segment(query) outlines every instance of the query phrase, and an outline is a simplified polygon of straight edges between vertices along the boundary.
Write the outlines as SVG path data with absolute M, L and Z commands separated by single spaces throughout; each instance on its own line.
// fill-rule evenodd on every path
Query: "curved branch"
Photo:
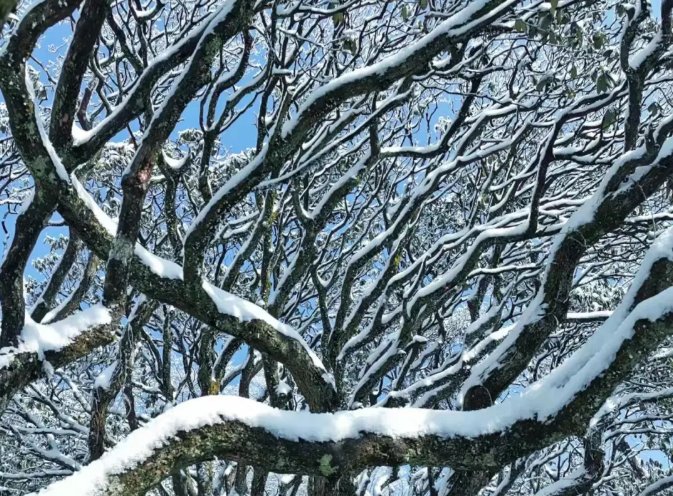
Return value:
M 491 358 L 476 366 L 464 386 L 464 409 L 478 409 L 488 405 L 524 370 L 542 342 L 566 317 L 574 270 L 586 250 L 606 234 L 617 228 L 630 212 L 658 189 L 671 174 L 673 167 L 673 150 L 662 146 L 660 154 L 643 147 L 623 155 L 614 165 L 590 200 L 572 216 L 556 240 L 540 290 L 514 329 L 493 353 Z M 627 186 L 622 186 L 622 180 L 639 165 L 646 171 L 635 180 L 627 180 Z
M 285 364 L 292 374 L 313 411 L 325 411 L 337 404 L 336 392 L 332 380 L 320 360 L 296 331 L 283 324 L 256 305 L 203 281 L 197 286 L 185 283 L 182 278 L 182 267 L 153 255 L 139 245 L 136 245 L 129 275 L 131 284 L 148 297 L 173 306 L 209 325 L 241 339 L 258 350 Z M 115 222 L 105 215 L 74 177 L 70 188 L 62 190 L 57 210 L 89 247 L 93 251 L 101 257 L 106 257 L 112 244 L 112 237 L 116 227 Z
M 260 182 L 268 172 L 291 156 L 304 141 L 311 129 L 322 119 L 348 99 L 369 92 L 383 90 L 402 78 L 427 71 L 434 57 L 459 43 L 466 41 L 484 26 L 507 13 L 517 2 L 513 0 L 478 0 L 457 14 L 450 17 L 431 32 L 413 44 L 402 49 L 398 53 L 379 62 L 345 74 L 318 88 L 310 94 L 300 106 L 295 115 L 284 123 L 271 138 L 269 143 L 260 154 L 222 186 L 194 220 L 187 233 L 184 244 L 186 278 L 190 279 L 198 275 L 203 257 L 202 253 L 212 232 L 224 212 Z
M 648 253 L 634 284 L 618 310 L 585 344 L 560 366 L 516 398 L 478 411 L 440 411 L 414 408 L 394 409 L 368 408 L 331 414 L 320 414 L 278 410 L 266 405 L 238 397 L 207 396 L 185 402 L 150 422 L 145 428 L 136 431 L 100 459 L 69 478 L 50 486 L 43 495 L 60 494 L 67 486 L 69 494 L 143 494 L 173 470 L 216 457 L 245 460 L 275 472 L 335 476 L 369 466 L 413 464 L 431 466 L 450 466 L 457 470 L 481 470 L 496 469 L 540 448 L 569 436 L 582 434 L 594 413 L 641 360 L 657 349 L 659 345 L 673 334 L 673 249 L 673 230 L 669 230 L 656 241 Z M 663 287 L 667 287 L 631 309 L 636 296 Z
M 53 368 L 61 367 L 89 354 L 96 348 L 112 342 L 115 334 L 111 324 L 111 316 L 105 307 L 96 305 L 57 322 L 47 325 L 42 325 L 29 320 L 23 329 L 19 346 L 0 349 L 0 413 L 15 393 L 32 382 L 42 377 Z

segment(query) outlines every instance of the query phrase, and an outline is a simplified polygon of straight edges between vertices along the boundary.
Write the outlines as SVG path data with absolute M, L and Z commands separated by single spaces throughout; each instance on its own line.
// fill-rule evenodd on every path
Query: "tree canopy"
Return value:
M 428 495 L 655 495 L 672 489 L 673 343 L 673 0 L 127 0 L 11 0 L 0 3 L 0 218 L 4 235 L 0 265 L 0 491 L 54 495 Z

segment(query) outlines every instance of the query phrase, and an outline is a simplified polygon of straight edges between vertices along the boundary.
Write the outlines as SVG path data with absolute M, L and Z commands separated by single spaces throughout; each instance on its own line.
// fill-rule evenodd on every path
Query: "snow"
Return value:
M 654 162 L 657 163 L 668 157 L 670 157 L 673 153 L 673 137 L 670 137 L 665 140 L 660 149 L 657 157 Z
M 70 496 L 92 495 L 105 486 L 109 476 L 130 469 L 175 438 L 176 434 L 230 421 L 238 421 L 250 427 L 263 429 L 280 439 L 291 441 L 334 442 L 359 438 L 366 434 L 403 438 L 426 436 L 436 436 L 444 438 L 471 437 L 503 431 L 520 419 L 536 419 L 541 421 L 554 414 L 606 368 L 622 343 L 632 335 L 634 322 L 643 318 L 656 319 L 664 312 L 673 312 L 673 287 L 638 305 L 621 324 L 604 324 L 595 335 L 570 358 L 546 377 L 530 386 L 523 395 L 482 410 L 467 412 L 411 408 L 395 409 L 370 408 L 326 414 L 278 410 L 264 404 L 236 396 L 208 396 L 190 400 L 178 405 L 132 433 L 104 456 L 68 478 L 53 484 L 38 494 L 45 496 L 60 495 L 67 491 Z
M 505 149 L 519 138 L 515 138 L 486 148 L 481 148 L 472 154 L 448 161 L 431 171 L 414 190 L 413 195 L 407 201 L 401 202 L 388 215 L 396 219 L 386 230 L 381 232 L 367 242 L 350 258 L 349 267 L 357 266 L 361 260 L 369 258 L 384 246 L 384 242 L 400 229 L 409 218 L 411 213 L 419 202 L 425 201 L 433 191 L 437 183 L 444 177 L 457 169 L 463 164 Z M 443 236 L 434 246 L 439 246 L 451 239 L 459 239 L 464 233 L 477 232 L 483 229 L 469 249 L 470 253 L 474 253 L 485 239 L 493 237 L 502 237 L 520 234 L 526 230 L 528 224 L 522 223 L 506 228 L 506 224 L 519 220 L 518 214 L 514 213 L 498 220 L 498 224 L 494 226 L 480 226 L 468 231 L 463 230 Z M 447 273 L 443 274 L 423 288 L 415 295 L 409 306 L 415 305 L 420 298 L 426 297 L 441 289 L 460 273 L 461 269 L 469 259 L 469 253 L 462 255 Z M 425 256 L 418 258 L 411 266 L 392 278 L 391 283 L 402 278 L 418 264 L 423 263 Z M 484 120 L 484 112 L 480 112 L 479 122 Z M 522 126 L 518 133 L 523 133 L 528 127 Z M 459 149 L 463 146 L 459 143 L 455 147 Z M 471 135 L 466 133 L 464 140 Z
M 221 289 L 204 280 L 202 287 L 214 303 L 220 313 L 232 316 L 242 321 L 262 320 L 273 327 L 284 327 L 277 320 L 260 307 L 249 301 Z
M 486 348 L 491 343 L 500 341 L 506 337 L 512 330 L 513 326 L 507 326 L 489 334 L 480 341 L 469 350 L 464 353 L 463 358 L 466 362 L 470 362 L 479 356 Z
M 572 320 L 585 321 L 601 320 L 609 318 L 612 312 L 608 310 L 603 311 L 583 312 L 568 312 L 566 316 L 567 320 L 572 321 Z
M 183 277 L 183 271 L 182 267 L 176 263 L 160 257 L 153 254 L 139 244 L 135 245 L 134 254 L 148 267 L 150 271 L 159 276 L 165 278 L 177 280 L 181 280 Z
M 96 219 L 101 225 L 113 237 L 117 229 L 117 222 L 107 215 L 96 202 L 73 173 L 71 176 L 71 183 L 76 194 L 89 210 L 92 212 Z
M 73 144 L 77 146 L 87 142 L 91 137 L 91 131 L 84 130 L 74 123 L 72 128 Z
M 60 312 L 69 304 L 76 293 L 72 292 L 67 296 L 59 303 L 45 314 L 43 318 L 42 318 L 40 323 L 47 324 L 56 319 Z
M 436 28 L 415 43 L 405 47 L 396 53 L 374 64 L 356 69 L 332 80 L 312 92 L 300 106 L 296 114 L 285 122 L 282 129 L 282 134 L 285 138 L 293 131 L 300 119 L 316 101 L 346 85 L 372 77 L 378 74 L 383 74 L 389 70 L 400 66 L 417 56 L 419 52 L 439 38 L 444 37 L 460 36 L 474 27 L 481 18 L 471 19 L 474 15 L 481 11 L 490 0 L 474 0 L 443 22 Z M 508 8 L 515 2 L 508 0 L 492 8 L 491 13 L 495 14 Z
M 107 389 L 109 388 L 112 377 L 117 366 L 117 362 L 116 361 L 107 367 L 98 375 L 94 381 L 94 387 L 97 388 Z
M 48 487 L 40 495 L 92 495 L 105 486 L 108 477 L 137 465 L 181 432 L 229 421 L 239 421 L 250 427 L 264 429 L 278 438 L 290 441 L 333 442 L 359 438 L 366 434 L 403 438 L 435 435 L 443 438 L 470 437 L 503 432 L 519 420 L 528 419 L 543 421 L 553 416 L 608 368 L 624 342 L 633 336 L 635 323 L 643 319 L 653 321 L 673 311 L 673 288 L 669 288 L 634 306 L 634 297 L 656 261 L 664 258 L 673 259 L 673 228 L 657 239 L 648 252 L 629 292 L 620 306 L 611 316 L 574 354 L 548 375 L 529 386 L 520 396 L 481 410 L 464 412 L 408 408 L 399 409 L 367 408 L 330 414 L 314 414 L 304 411 L 282 411 L 246 398 L 227 396 L 208 396 L 187 401 L 173 408 L 132 433 L 103 457 L 69 477 Z M 244 317 L 259 315 L 259 311 L 244 306 Z M 223 298 L 221 304 L 228 305 L 236 300 Z
M 537 492 L 534 496 L 554 496 L 567 494 L 570 489 L 588 476 L 584 468 L 580 468 L 570 474 L 566 477 L 561 478 Z M 574 494 L 575 490 L 569 493 Z
M 86 144 L 95 137 L 105 133 L 109 133 L 122 111 L 129 108 L 131 104 L 145 85 L 155 76 L 157 66 L 161 64 L 166 64 L 172 66 L 171 59 L 175 59 L 180 52 L 184 51 L 184 47 L 194 42 L 196 38 L 202 39 L 206 29 L 210 26 L 213 19 L 219 17 L 222 11 L 218 10 L 197 21 L 193 29 L 192 34 L 182 37 L 178 42 L 164 50 L 151 60 L 140 77 L 134 83 L 126 95 L 122 102 L 115 106 L 111 112 L 91 130 L 81 132 L 73 126 L 73 132 L 75 139 L 75 144 L 80 146 Z
M 243 322 L 255 320 L 259 320 L 264 322 L 282 334 L 296 341 L 303 347 L 315 366 L 323 371 L 323 377 L 327 379 L 329 383 L 333 383 L 333 378 L 326 370 L 321 360 L 309 346 L 299 333 L 289 325 L 282 323 L 268 313 L 267 311 L 251 302 L 219 288 L 204 280 L 202 287 L 217 307 L 219 312 L 223 314 L 232 316 Z
M 57 174 L 61 179 L 67 183 L 71 182 L 70 181 L 67 171 L 51 142 L 48 134 L 44 127 L 38 104 L 34 104 L 34 115 L 37 127 L 40 135 L 41 141 L 48 153 Z M 33 102 L 38 102 L 30 76 L 28 67 L 26 67 L 25 78 L 26 87 Z
M 167 166 L 173 170 L 179 171 L 187 163 L 189 156 L 187 153 L 182 159 L 176 159 L 169 156 L 166 152 L 162 150 L 162 155 L 163 159 Z
M 366 362 L 368 366 L 364 370 L 357 384 L 351 393 L 348 404 L 351 409 L 355 403 L 359 393 L 376 374 L 379 373 L 392 356 L 402 353 L 398 348 L 399 340 L 399 329 L 390 337 L 382 341 L 380 345 L 370 355 Z
M 410 386 L 400 391 L 392 391 L 390 394 L 391 397 L 411 398 L 418 390 L 425 388 L 431 388 L 436 384 L 446 378 L 455 374 L 461 370 L 464 362 L 461 358 L 450 366 L 444 370 L 430 375 L 416 382 Z M 428 398 L 432 397 L 435 391 L 433 388 L 419 397 L 415 403 L 419 405 L 425 404 Z
M 154 9 L 142 9 L 136 10 L 138 9 L 133 8 L 135 14 L 139 19 L 144 20 L 150 18 L 155 11 Z
M 311 212 L 305 215 L 310 219 L 315 220 L 322 212 L 326 204 L 333 199 L 334 195 L 351 180 L 357 177 L 358 174 L 363 170 L 370 155 L 367 154 L 362 157 L 344 174 L 338 180 L 323 197 Z
M 653 483 L 647 486 L 638 496 L 653 496 L 661 493 L 665 489 L 673 486 L 673 475 L 668 475 L 670 476 L 664 477 Z
M 623 167 L 626 162 L 644 157 L 647 151 L 645 145 L 624 154 L 617 160 L 606 174 L 594 194 L 577 209 L 566 223 L 558 237 L 552 252 L 555 252 L 557 248 L 563 240 L 565 234 L 581 226 L 592 222 L 594 218 L 596 209 L 597 209 L 604 197 L 606 188 L 614 175 Z
M 185 245 L 196 228 L 206 221 L 210 211 L 218 205 L 226 195 L 232 192 L 260 167 L 263 166 L 268 148 L 268 143 L 263 146 L 260 153 L 250 162 L 231 177 L 225 184 L 221 186 L 211 199 L 199 212 L 185 232 Z
M 292 389 L 286 382 L 282 381 L 280 381 L 276 387 L 276 392 L 278 395 L 285 396 L 289 395 L 292 393 Z
M 241 422 L 251 427 L 262 428 L 277 437 L 288 441 L 331 442 L 357 438 L 366 433 L 395 437 L 415 437 L 423 435 L 437 435 L 443 437 L 459 435 L 472 435 L 499 427 L 499 419 L 480 411 L 470 413 L 409 408 L 397 409 L 368 408 L 331 414 L 313 414 L 306 412 L 282 411 L 249 399 L 233 396 L 205 396 L 179 404 L 132 433 L 113 449 L 72 476 L 53 484 L 38 494 L 42 496 L 53 496 L 66 494 L 70 496 L 93 495 L 105 487 L 108 477 L 133 467 L 145 460 L 155 451 L 174 439 L 177 433 L 231 421 Z
M 560 232 L 556 237 L 550 251 L 549 260 L 553 259 L 557 251 L 569 233 L 577 230 L 581 227 L 593 222 L 596 210 L 604 199 L 607 186 L 614 176 L 627 162 L 643 157 L 647 153 L 644 145 L 620 156 L 605 175 L 594 194 L 577 209 L 563 226 Z M 534 323 L 541 318 L 546 310 L 543 304 L 544 294 L 541 290 L 528 306 L 510 333 L 487 358 L 474 366 L 470 377 L 466 380 L 461 389 L 461 398 L 467 390 L 479 383 L 486 374 L 498 367 L 500 359 L 513 347 L 524 327 Z M 669 138 L 663 145 L 655 162 L 656 163 L 673 152 L 673 139 Z M 624 312 L 611 316 L 613 324 L 624 317 Z M 657 249 L 653 246 L 648 254 L 654 253 Z M 547 275 L 546 272 L 542 284 L 543 289 Z M 646 268 L 642 265 L 640 274 Z M 548 272 L 552 265 L 547 268 Z M 636 285 L 635 279 L 632 284 Z
M 592 428 L 598 424 L 600 420 L 609 415 L 617 413 L 621 409 L 627 406 L 638 403 L 651 402 L 658 399 L 669 398 L 673 396 L 673 388 L 665 388 L 659 390 L 648 392 L 642 392 L 623 394 L 616 397 L 612 397 L 605 401 L 603 405 L 592 419 L 590 425 Z
M 464 332 L 465 335 L 468 336 L 478 331 L 481 331 L 484 326 L 489 322 L 494 320 L 498 316 L 502 310 L 503 303 L 492 307 L 485 313 L 478 318 L 467 327 Z
M 236 420 L 252 427 L 262 428 L 283 439 L 325 442 L 356 438 L 366 433 L 397 437 L 416 437 L 425 435 L 471 437 L 505 430 L 518 420 L 527 419 L 544 420 L 554 415 L 607 368 L 624 342 L 632 337 L 635 323 L 643 319 L 654 320 L 673 311 L 673 287 L 634 306 L 635 295 L 657 260 L 664 258 L 673 259 L 673 230 L 669 230 L 655 241 L 645 257 L 640 270 L 622 304 L 580 349 L 547 376 L 528 387 L 521 396 L 483 410 L 473 412 L 439 411 L 410 408 L 396 410 L 392 416 L 389 409 L 369 408 L 332 414 L 280 411 L 253 401 L 236 397 L 206 397 L 186 402 L 170 410 L 131 435 L 108 454 L 63 482 L 55 484 L 41 494 L 59 494 L 65 487 L 72 494 L 94 494 L 93 490 L 104 485 L 107 476 L 138 463 L 168 441 L 179 431 L 185 431 L 220 422 Z M 223 313 L 231 314 L 244 321 L 256 319 L 262 320 L 302 343 L 301 337 L 292 329 L 282 324 L 255 305 L 204 282 L 204 288 Z M 33 330 L 42 326 L 30 322 L 24 332 L 28 342 L 36 342 L 33 348 L 44 350 L 54 346 L 63 346 L 63 332 L 51 333 L 55 336 Z M 81 333 L 81 324 L 67 327 Z M 53 330 L 64 321 L 47 327 Z M 110 319 L 105 310 L 104 317 Z
M 467 251 L 461 256 L 457 260 L 450 269 L 419 290 L 412 300 L 412 306 L 419 300 L 432 294 L 450 285 L 456 278 L 463 268 L 480 248 L 487 239 L 511 237 L 524 234 L 528 228 L 528 222 L 523 222 L 511 227 L 494 228 L 488 229 L 478 235 Z
M 232 316 L 242 321 L 260 320 L 265 322 L 279 332 L 296 341 L 305 349 L 315 366 L 324 372 L 324 378 L 332 383 L 333 379 L 315 353 L 292 327 L 280 322 L 263 309 L 251 302 L 218 288 L 205 280 L 202 285 L 203 289 L 211 298 L 221 313 Z M 137 243 L 134 250 L 135 255 L 155 274 L 164 278 L 182 280 L 183 276 L 183 270 L 182 266 L 153 254 Z M 92 212 L 100 224 L 113 236 L 116 231 L 118 223 L 104 212 L 73 174 L 71 177 L 74 188 L 80 198 Z
M 151 272 L 161 277 L 172 279 L 182 279 L 182 267 L 174 262 L 164 259 L 153 254 L 136 242 L 134 253 L 142 263 L 148 267 Z M 102 226 L 111 236 L 115 235 L 117 228 L 117 221 L 106 214 L 84 187 L 77 179 L 73 173 L 71 179 L 72 184 L 78 196 L 94 215 L 97 220 Z
M 530 390 L 550 388 L 552 392 L 548 401 L 548 407 L 561 401 L 562 394 L 556 388 L 565 385 L 572 394 L 583 389 L 593 378 L 598 376 L 612 361 L 616 352 L 625 340 L 632 336 L 634 323 L 641 319 L 654 320 L 666 312 L 673 310 L 673 288 L 668 289 L 634 306 L 635 297 L 639 289 L 650 273 L 654 263 L 663 258 L 673 259 L 673 229 L 669 229 L 657 238 L 644 257 L 642 264 L 621 304 L 589 339 L 568 359 L 545 378 L 531 386 Z M 534 322 L 544 309 L 541 303 L 543 296 L 540 292 L 527 308 L 521 318 L 494 352 L 474 367 L 471 375 L 462 386 L 461 398 L 470 387 L 477 384 L 486 371 L 496 367 L 503 351 L 511 348 L 519 334 L 523 325 Z M 563 401 L 569 401 L 570 397 L 566 397 Z
M 33 189 L 28 190 L 28 191 L 23 199 L 18 211 L 19 215 L 25 212 L 28 208 L 32 202 L 34 198 L 35 190 Z
M 32 320 L 27 313 L 25 320 L 25 324 L 20 336 L 20 344 L 16 347 L 5 348 L 0 351 L 0 368 L 7 367 L 18 353 L 37 353 L 40 360 L 44 359 L 45 352 L 59 350 L 71 344 L 75 338 L 93 327 L 109 324 L 112 320 L 110 312 L 102 304 L 98 304 L 78 312 L 62 320 L 46 325 L 40 324 Z
M 635 70 L 638 70 L 648 57 L 652 55 L 662 42 L 663 40 L 662 33 L 660 30 L 645 47 L 638 51 L 634 54 L 630 56 L 628 62 L 630 67 Z

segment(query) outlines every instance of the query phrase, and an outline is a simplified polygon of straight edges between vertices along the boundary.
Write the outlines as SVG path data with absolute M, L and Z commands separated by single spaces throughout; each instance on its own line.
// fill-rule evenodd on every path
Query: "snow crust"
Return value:
M 204 281 L 202 287 L 217 307 L 219 312 L 223 314 L 232 316 L 243 322 L 255 320 L 260 320 L 266 323 L 282 334 L 300 343 L 310 357 L 315 366 L 324 371 L 325 377 L 330 383 L 334 382 L 332 378 L 327 372 L 321 360 L 320 359 L 296 330 L 290 326 L 279 321 L 265 310 L 259 306 L 249 301 L 216 287 L 210 283 Z
M 91 327 L 109 324 L 112 319 L 109 310 L 101 304 L 98 304 L 78 312 L 62 320 L 46 325 L 40 324 L 34 321 L 26 314 L 24 327 L 21 333 L 19 346 L 7 348 L 0 350 L 0 368 L 7 367 L 18 353 L 37 353 L 40 359 L 44 359 L 45 352 L 59 350 L 72 343 L 74 339 Z
M 476 435 L 483 431 L 498 429 L 501 424 L 500 420 L 489 412 L 452 412 L 410 408 L 400 409 L 371 408 L 327 414 L 313 414 L 306 412 L 281 411 L 253 400 L 235 396 L 206 396 L 182 403 L 156 418 L 142 428 L 135 431 L 102 457 L 68 478 L 53 484 L 40 492 L 40 496 L 55 496 L 65 494 L 72 496 L 95 495 L 105 487 L 111 475 L 117 474 L 136 466 L 151 455 L 154 451 L 172 440 L 178 432 L 192 430 L 229 421 L 239 421 L 251 427 L 263 428 L 279 438 L 292 441 L 326 442 L 357 438 L 366 433 L 395 437 L 415 437 L 423 435 L 438 435 L 445 437 L 460 435 Z
M 673 287 L 634 306 L 634 297 L 657 260 L 665 259 L 673 260 L 673 229 L 669 229 L 656 240 L 648 252 L 634 281 L 622 304 L 594 334 L 574 354 L 548 375 L 528 387 L 522 395 L 484 409 L 475 411 L 443 411 L 413 408 L 387 409 L 374 407 L 334 413 L 314 414 L 308 412 L 282 411 L 252 400 L 234 396 L 207 396 L 187 401 L 173 408 L 132 433 L 104 456 L 73 475 L 48 487 L 39 493 L 43 496 L 68 495 L 94 495 L 106 485 L 109 477 L 134 467 L 181 432 L 229 421 L 239 421 L 251 427 L 262 428 L 278 438 L 293 441 L 301 439 L 311 442 L 334 442 L 357 438 L 367 433 L 398 438 L 414 438 L 431 435 L 445 438 L 472 437 L 504 431 L 520 420 L 529 419 L 543 421 L 553 416 L 606 370 L 625 341 L 633 336 L 635 323 L 643 319 L 653 321 L 673 312 Z M 98 316 L 100 321 L 110 317 L 106 312 Z M 91 321 L 80 316 L 76 321 Z
M 229 421 L 239 421 L 251 427 L 262 428 L 278 438 L 293 441 L 302 439 L 311 442 L 334 442 L 357 438 L 367 433 L 397 438 L 404 437 L 437 436 L 446 438 L 471 437 L 504 431 L 519 420 L 528 419 L 544 420 L 554 415 L 609 366 L 622 344 L 633 335 L 635 323 L 642 319 L 654 320 L 673 311 L 673 288 L 668 289 L 630 309 L 634 295 L 656 260 L 673 257 L 673 229 L 657 240 L 649 251 L 633 286 L 622 305 L 577 352 L 547 376 L 529 386 L 521 396 L 482 410 L 465 412 L 411 408 L 393 409 L 373 408 L 322 414 L 278 410 L 253 400 L 234 396 L 208 396 L 190 400 L 178 405 L 132 433 L 104 456 L 68 478 L 53 484 L 38 494 L 45 496 L 53 496 L 67 493 L 71 496 L 97 494 L 106 484 L 110 476 L 131 469 L 174 438 L 177 433 Z
M 232 316 L 242 321 L 260 320 L 265 322 L 279 332 L 301 344 L 309 355 L 315 366 L 324 372 L 324 378 L 332 383 L 334 378 L 326 371 L 322 362 L 297 331 L 290 326 L 280 322 L 262 308 L 249 301 L 216 287 L 205 280 L 202 285 L 204 290 L 216 305 L 220 313 Z M 153 254 L 136 242 L 134 253 L 153 273 L 161 277 L 179 280 L 183 279 L 183 267 Z M 99 223 L 107 230 L 110 235 L 114 236 L 117 229 L 117 221 L 107 215 L 73 174 L 71 176 L 72 184 L 77 194 L 94 215 Z
M 473 16 L 483 9 L 490 0 L 474 0 L 467 6 L 447 19 L 429 33 L 415 43 L 403 48 L 396 53 L 374 64 L 354 70 L 334 79 L 313 91 L 301 105 L 296 114 L 283 125 L 282 134 L 286 137 L 294 130 L 302 115 L 306 113 L 316 101 L 346 85 L 378 74 L 383 74 L 392 68 L 397 67 L 412 59 L 418 52 L 438 39 L 445 36 L 458 36 L 470 30 L 480 18 L 472 19 Z M 508 1 L 492 9 L 494 13 L 507 8 L 512 2 Z

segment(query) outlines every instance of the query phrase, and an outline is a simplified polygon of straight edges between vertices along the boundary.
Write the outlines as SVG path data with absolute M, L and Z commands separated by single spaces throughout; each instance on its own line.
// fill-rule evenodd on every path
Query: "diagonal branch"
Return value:
M 336 393 L 331 379 L 320 360 L 296 331 L 280 322 L 258 306 L 220 289 L 203 280 L 199 286 L 185 284 L 182 278 L 182 267 L 153 255 L 139 245 L 136 245 L 129 275 L 131 284 L 148 297 L 172 306 L 209 325 L 241 339 L 250 345 L 286 365 L 297 382 L 313 411 L 326 411 L 336 404 Z M 73 177 L 72 186 L 61 192 L 58 210 L 65 220 L 94 252 L 102 257 L 109 253 L 116 224 L 99 208 L 91 197 Z
M 630 212 L 656 191 L 671 174 L 673 167 L 673 150 L 668 146 L 663 146 L 658 150 L 648 150 L 644 146 L 622 156 L 614 165 L 590 200 L 573 214 L 563 230 L 557 237 L 540 290 L 513 330 L 497 348 L 490 357 L 473 368 L 471 377 L 465 382 L 463 405 L 466 410 L 487 407 L 524 370 L 540 345 L 567 315 L 573 273 L 583 254 L 603 236 L 617 228 Z M 640 166 L 644 172 L 633 179 L 628 179 L 629 172 Z M 617 178 L 625 178 L 625 185 Z
M 72 476 L 50 486 L 43 495 L 57 495 L 67 487 L 70 494 L 143 494 L 173 470 L 216 457 L 245 460 L 276 472 L 309 474 L 333 477 L 369 466 L 410 464 L 433 466 L 450 466 L 458 470 L 481 470 L 496 469 L 538 449 L 569 436 L 583 434 L 593 414 L 635 367 L 673 333 L 673 230 L 669 230 L 659 238 L 648 252 L 634 283 L 620 306 L 605 324 L 565 362 L 518 397 L 477 412 L 369 408 L 332 414 L 283 411 L 243 398 L 220 396 L 206 396 L 183 403 L 133 433 L 99 460 Z M 661 290 L 634 306 L 636 298 Z
M 429 69 L 429 65 L 435 57 L 449 48 L 467 40 L 489 23 L 509 12 L 518 2 L 514 0 L 479 0 L 473 2 L 459 13 L 450 17 L 427 35 L 398 53 L 369 66 L 344 74 L 312 92 L 300 106 L 295 115 L 278 128 L 260 154 L 222 186 L 194 220 L 187 233 L 184 244 L 184 256 L 185 276 L 187 280 L 198 279 L 203 259 L 203 253 L 209 238 L 223 214 L 261 182 L 266 175 L 288 159 L 305 141 L 312 128 L 345 101 L 356 96 L 371 92 L 384 90 L 397 81 L 411 75 L 424 73 Z

